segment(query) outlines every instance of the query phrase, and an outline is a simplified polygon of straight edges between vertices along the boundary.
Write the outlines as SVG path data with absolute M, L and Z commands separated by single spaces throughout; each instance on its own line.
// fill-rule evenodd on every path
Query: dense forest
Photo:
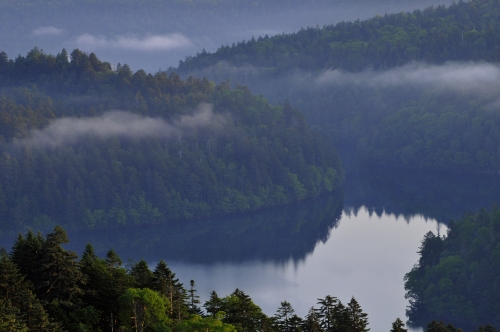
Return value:
M 406 13 L 389 14 L 368 19 L 303 29 L 295 33 L 261 37 L 219 48 L 215 53 L 204 52 L 180 62 L 178 68 L 172 69 L 182 75 L 206 75 L 217 81 L 227 79 L 244 84 L 273 101 L 288 100 L 304 113 L 311 126 L 329 134 L 343 154 L 356 152 L 361 161 L 382 166 L 496 173 L 500 168 L 500 145 L 497 91 L 499 70 L 496 64 L 499 54 L 500 7 L 497 1 L 478 0 L 456 3 L 448 7 L 438 6 Z
M 488 323 L 498 327 L 500 323 L 499 281 L 500 255 L 499 233 L 500 229 L 500 209 L 496 206 L 489 211 L 483 210 L 476 214 L 467 214 L 461 219 L 449 224 L 446 236 L 437 235 L 430 232 L 424 236 L 419 252 L 420 256 L 419 261 L 405 277 L 406 296 L 410 301 L 410 306 L 407 312 L 410 321 L 421 324 L 431 317 L 453 322 L 465 326 Z
M 250 39 L 252 35 L 271 34 L 290 32 L 309 25 L 326 24 L 348 19 L 367 18 L 374 15 L 413 9 L 417 6 L 422 8 L 435 2 L 431 0 L 420 0 L 417 4 L 410 0 L 380 0 L 376 2 L 364 0 L 277 0 L 273 1 L 253 0 L 220 0 L 216 1 L 198 0 L 58 0 L 45 1 L 31 0 L 10 1 L 2 0 L 0 4 L 0 43 L 11 57 L 24 54 L 36 45 L 43 48 L 46 52 L 55 54 L 63 48 L 70 49 L 78 48 L 87 52 L 97 52 L 101 57 L 112 63 L 128 63 L 134 70 L 143 69 L 151 73 L 177 65 L 179 60 L 202 49 L 213 51 L 219 47 L 237 40 Z M 452 0 L 441 0 L 448 3 Z
M 195 284 L 192 279 L 186 288 L 161 259 L 152 272 L 144 260 L 122 267 L 122 261 L 113 250 L 109 251 L 104 259 L 97 257 L 91 244 L 87 245 L 79 261 L 74 252 L 66 250 L 61 246 L 69 241 L 65 231 L 58 226 L 45 237 L 29 232 L 24 236 L 20 234 L 9 255 L 3 248 L 0 259 L 0 325 L 4 331 L 106 331 L 110 328 L 121 331 L 294 331 L 303 326 L 307 329 L 312 325 L 316 331 L 330 331 L 329 327 L 334 325 L 343 326 L 340 331 L 367 331 L 368 318 L 354 298 L 345 306 L 336 297 L 328 296 L 319 300 L 317 309 L 312 308 L 306 319 L 298 318 L 289 302 L 283 301 L 275 317 L 269 317 L 241 290 L 237 289 L 231 294 L 221 299 L 214 290 L 204 305 L 206 312 L 200 307 Z
M 317 307 L 311 307 L 305 318 L 297 317 L 290 302 L 283 301 L 274 316 L 267 316 L 244 291 L 237 289 L 229 295 L 221 298 L 214 290 L 206 302 L 201 306 L 194 279 L 186 287 L 162 259 L 152 272 L 144 259 L 123 267 L 121 258 L 111 249 L 103 259 L 96 256 L 92 244 L 87 244 L 80 260 L 75 253 L 61 247 L 69 241 L 65 230 L 58 226 L 44 237 L 30 231 L 25 235 L 20 234 L 9 254 L 3 247 L 0 253 L 0 327 L 5 331 L 106 331 L 110 329 L 118 331 L 211 331 L 286 332 L 313 331 L 360 332 L 369 331 L 368 316 L 353 296 L 345 306 L 338 298 L 328 295 L 318 300 Z M 434 321 L 429 324 L 427 331 L 460 331 L 442 322 Z M 392 325 L 391 332 L 407 331 L 399 317 Z M 494 328 L 488 325 L 479 327 L 479 332 L 495 332 Z
M 176 75 L 162 72 L 152 75 L 142 71 L 132 72 L 127 65 L 119 65 L 113 70 L 109 64 L 101 61 L 94 55 L 75 50 L 69 55 L 64 51 L 53 57 L 33 48 L 26 56 L 10 60 L 0 52 L 0 170 L 0 216 L 2 233 L 13 232 L 28 226 L 47 230 L 58 224 L 72 230 L 105 228 L 130 225 L 157 224 L 169 221 L 252 210 L 294 202 L 338 188 L 343 179 L 343 170 L 332 144 L 309 128 L 303 116 L 286 102 L 284 106 L 271 106 L 264 98 L 253 95 L 244 87 L 231 88 L 228 82 L 217 85 L 205 79 L 190 79 L 183 81 Z

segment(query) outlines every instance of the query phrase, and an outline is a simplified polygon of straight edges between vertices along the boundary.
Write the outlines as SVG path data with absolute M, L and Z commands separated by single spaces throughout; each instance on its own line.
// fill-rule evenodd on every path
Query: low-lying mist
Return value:
M 30 138 L 15 142 L 14 144 L 28 144 L 36 147 L 45 148 L 55 148 L 62 145 L 66 145 L 75 143 L 89 135 L 101 138 L 118 137 L 140 138 L 159 137 L 167 139 L 187 134 L 190 130 L 208 126 L 220 127 L 227 120 L 224 116 L 214 113 L 212 105 L 204 103 L 199 105 L 192 113 L 192 115 L 184 115 L 170 122 L 160 118 L 147 117 L 129 112 L 116 110 L 108 111 L 100 116 L 89 118 L 73 118 L 69 117 L 57 119 L 53 121 L 43 129 L 32 131 Z

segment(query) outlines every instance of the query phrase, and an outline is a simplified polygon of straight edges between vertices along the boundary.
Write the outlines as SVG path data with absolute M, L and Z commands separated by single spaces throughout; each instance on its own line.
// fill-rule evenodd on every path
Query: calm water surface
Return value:
M 345 304 L 354 296 L 369 316 L 371 331 L 389 331 L 392 323 L 398 316 L 405 320 L 405 309 L 407 302 L 404 297 L 403 277 L 418 259 L 417 251 L 423 235 L 429 231 L 445 230 L 445 226 L 440 225 L 434 220 L 427 220 L 420 216 L 414 216 L 409 220 L 384 213 L 380 216 L 372 214 L 362 207 L 356 214 L 351 211 L 345 211 L 326 242 L 319 241 L 313 251 L 300 261 L 290 260 L 280 264 L 271 262 L 251 261 L 237 264 L 232 263 L 195 264 L 179 261 L 172 261 L 168 263 L 181 279 L 187 282 L 191 279 L 195 280 L 202 300 L 207 300 L 211 290 L 216 290 L 219 295 L 226 295 L 238 288 L 243 290 L 269 315 L 273 315 L 283 300 L 290 301 L 299 316 L 304 317 L 310 307 L 316 304 L 317 300 L 329 294 L 337 297 Z
M 228 295 L 238 288 L 244 291 L 269 315 L 274 315 L 282 300 L 290 302 L 299 316 L 304 317 L 310 307 L 317 305 L 317 299 L 330 295 L 338 297 L 345 304 L 354 296 L 368 315 L 372 332 L 389 331 L 394 320 L 398 317 L 406 321 L 405 310 L 408 303 L 404 296 L 404 276 L 418 260 L 417 251 L 424 234 L 430 231 L 446 234 L 446 223 L 461 216 L 464 210 L 476 212 L 483 207 L 487 208 L 500 197 L 500 176 L 465 176 L 461 174 L 435 174 L 387 171 L 365 171 L 349 173 L 344 191 L 326 195 L 297 204 L 244 215 L 167 224 L 163 226 L 105 230 L 68 234 L 71 241 L 67 248 L 81 253 L 86 243 L 92 243 L 97 254 L 102 257 L 112 248 L 127 262 L 132 263 L 144 258 L 152 269 L 160 259 L 165 261 L 186 286 L 191 279 L 195 280 L 202 303 L 207 300 L 210 292 L 215 289 L 220 297 Z M 14 238 L 2 241 L 5 247 L 9 248 Z

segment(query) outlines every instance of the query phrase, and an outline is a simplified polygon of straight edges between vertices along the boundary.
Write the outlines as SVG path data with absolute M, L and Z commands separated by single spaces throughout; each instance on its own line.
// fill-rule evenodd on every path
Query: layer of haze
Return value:
M 161 137 L 166 139 L 183 134 L 191 129 L 212 125 L 221 125 L 225 120 L 223 116 L 214 114 L 211 104 L 200 104 L 192 115 L 185 115 L 171 122 L 167 122 L 160 118 L 156 118 L 146 117 L 128 112 L 114 110 L 107 112 L 100 116 L 89 118 L 66 118 L 56 119 L 43 129 L 33 131 L 29 139 L 22 142 L 31 144 L 35 146 L 53 148 L 62 145 L 75 143 L 86 136 L 92 136 L 101 138 L 118 137 L 144 138 L 149 137 Z

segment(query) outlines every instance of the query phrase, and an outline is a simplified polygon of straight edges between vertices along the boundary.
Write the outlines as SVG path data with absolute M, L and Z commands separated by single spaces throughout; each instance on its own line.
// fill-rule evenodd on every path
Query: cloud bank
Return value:
M 32 34 L 36 36 L 54 36 L 61 35 L 63 32 L 63 30 L 52 26 L 47 26 L 45 27 L 39 27 L 35 29 L 32 30 Z
M 33 131 L 30 138 L 21 142 L 26 143 L 39 147 L 47 147 L 52 148 L 63 145 L 75 143 L 79 140 L 89 135 L 102 138 L 117 137 L 144 138 L 152 137 L 171 138 L 185 133 L 192 129 L 213 125 L 222 125 L 225 121 L 224 117 L 214 113 L 211 104 L 200 104 L 193 114 L 183 116 L 170 123 L 160 118 L 154 118 L 142 116 L 128 112 L 120 111 L 109 111 L 98 117 L 86 118 L 63 118 L 55 120 L 43 129 Z
M 141 39 L 134 36 L 119 36 L 114 39 L 108 39 L 103 36 L 96 36 L 89 34 L 84 34 L 76 38 L 76 42 L 79 47 L 100 48 L 109 48 L 133 50 L 148 51 L 167 51 L 190 47 L 194 45 L 188 38 L 181 34 L 175 33 L 174 34 L 160 35 L 153 35 L 147 36 Z
M 350 73 L 338 70 L 329 70 L 321 74 L 314 79 L 315 83 L 321 86 L 335 84 L 350 84 L 363 85 L 375 87 L 386 86 L 384 87 L 407 85 L 409 86 L 439 88 L 450 90 L 477 92 L 489 92 L 492 88 L 497 89 L 500 84 L 500 67 L 494 64 L 486 63 L 465 63 L 451 62 L 440 65 L 430 65 L 416 62 L 399 67 L 383 71 L 366 70 L 359 73 Z

